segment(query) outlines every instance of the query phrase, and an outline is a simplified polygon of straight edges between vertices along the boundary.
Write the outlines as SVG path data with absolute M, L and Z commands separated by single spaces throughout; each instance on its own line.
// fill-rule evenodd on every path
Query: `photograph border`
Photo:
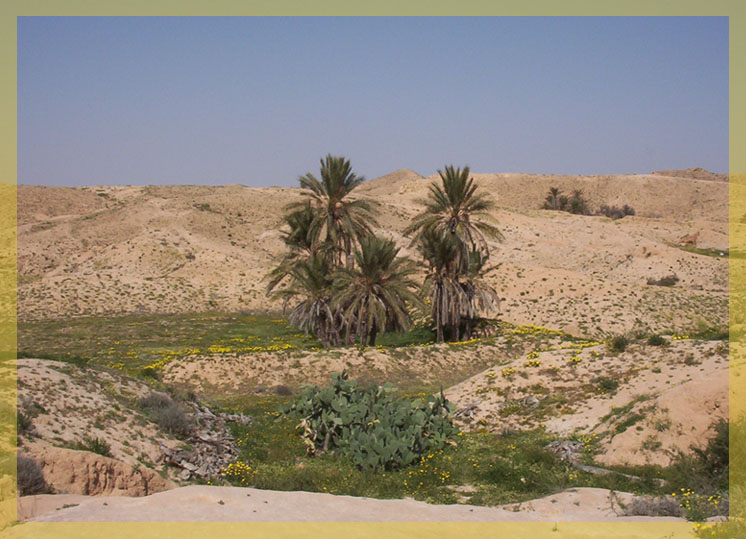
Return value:
M 746 120 L 746 3 L 734 1 L 620 2 L 602 2 L 590 0 L 516 2 L 463 1 L 458 4 L 437 0 L 354 2 L 337 0 L 272 2 L 268 1 L 205 0 L 24 0 L 4 0 L 0 13 L 0 236 L 0 346 L 2 365 L 14 374 L 0 379 L 3 396 L 10 394 L 14 404 L 17 396 L 15 365 L 17 314 L 17 214 L 16 195 L 17 165 L 17 18 L 25 16 L 309 16 L 465 16 L 729 16 L 730 64 L 729 187 L 729 250 L 745 250 L 746 242 L 737 229 L 738 222 L 746 213 Z M 64 538 L 195 537 L 213 536 L 227 539 L 235 537 L 280 538 L 302 536 L 321 539 L 391 537 L 453 538 L 490 537 L 521 538 L 593 537 L 636 538 L 692 537 L 693 523 L 661 522 L 584 523 L 580 522 L 404 523 L 355 522 L 279 523 L 17 523 L 15 491 L 12 498 L 0 499 L 0 537 Z M 730 285 L 730 321 L 746 319 L 743 300 L 746 289 L 746 260 L 729 257 Z M 746 413 L 746 376 L 741 376 L 743 358 L 736 358 L 731 345 L 730 360 L 730 419 L 734 420 Z M 0 492 L 7 497 L 9 480 L 0 477 Z M 3 432 L 11 431 L 15 440 L 14 420 Z M 746 441 L 731 438 L 731 453 L 735 445 Z

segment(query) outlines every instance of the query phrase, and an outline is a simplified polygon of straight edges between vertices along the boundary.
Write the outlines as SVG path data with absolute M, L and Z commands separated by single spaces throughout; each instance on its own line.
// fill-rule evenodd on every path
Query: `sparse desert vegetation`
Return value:
M 19 433 L 22 450 L 36 460 L 47 489 L 112 493 L 61 483 L 52 463 L 85 453 L 87 470 L 106 462 L 124 491 L 142 495 L 192 483 L 489 506 L 532 515 L 525 503 L 546 496 L 567 496 L 576 489 L 603 489 L 615 514 L 700 520 L 726 512 L 728 368 L 727 256 L 713 255 L 727 250 L 727 183 L 652 175 L 601 178 L 471 174 L 468 168 L 448 167 L 430 179 L 405 170 L 366 183 L 355 176 L 346 159 L 326 157 L 319 177 L 303 176 L 300 189 L 225 187 L 175 187 L 19 188 Z M 41 487 L 33 465 L 25 463 L 30 492 Z M 535 201 L 546 195 L 545 208 L 563 212 L 538 211 Z M 697 232 L 693 245 L 678 241 Z

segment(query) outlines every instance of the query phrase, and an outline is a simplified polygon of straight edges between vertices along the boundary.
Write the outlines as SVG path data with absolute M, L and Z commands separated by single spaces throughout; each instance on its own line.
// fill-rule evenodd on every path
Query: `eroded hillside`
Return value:
M 506 239 L 493 245 L 492 268 L 486 277 L 503 296 L 502 317 L 514 324 L 540 324 L 583 336 L 634 330 L 667 331 L 687 329 L 700 322 L 721 326 L 727 319 L 728 183 L 655 175 L 585 177 L 506 174 L 474 174 L 478 184 L 493 196 L 499 208 L 493 216 Z M 264 277 L 283 249 L 279 228 L 285 205 L 300 198 L 299 188 L 251 188 L 233 185 L 214 187 L 195 186 L 58 188 L 23 186 L 18 188 L 19 256 L 19 319 L 24 320 L 54 319 L 68 316 L 201 311 L 276 311 L 281 306 L 266 299 Z M 401 232 L 415 214 L 434 177 L 425 178 L 404 169 L 361 185 L 355 194 L 380 201 L 380 233 L 395 238 L 406 254 L 416 256 Z M 581 188 L 592 206 L 630 204 L 637 214 L 616 221 L 600 216 L 581 216 L 539 209 L 547 190 L 554 185 L 566 192 Z M 648 286 L 647 282 L 675 274 L 680 280 L 672 287 Z M 687 247 L 680 242 L 687 235 L 691 241 Z

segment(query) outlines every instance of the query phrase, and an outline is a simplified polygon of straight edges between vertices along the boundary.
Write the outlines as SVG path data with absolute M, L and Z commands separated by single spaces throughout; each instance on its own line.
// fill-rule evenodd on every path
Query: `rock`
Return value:
M 583 443 L 567 440 L 558 441 L 552 442 L 546 446 L 546 448 L 557 455 L 563 460 L 567 460 L 571 462 L 577 461 L 583 449 Z
M 698 231 L 693 234 L 687 235 L 684 236 L 679 239 L 679 243 L 683 245 L 696 245 L 699 235 L 699 231 Z
M 227 421 L 232 422 L 248 425 L 253 423 L 253 417 L 249 416 L 245 416 L 244 414 L 221 414 L 221 417 Z
M 479 410 L 479 404 L 481 404 L 481 400 L 477 400 L 461 408 L 455 412 L 454 417 L 473 417 L 475 413 Z
M 33 451 L 29 453 L 40 467 L 45 480 L 56 492 L 63 493 L 90 495 L 143 496 L 175 488 L 174 484 L 150 469 L 143 467 L 137 470 L 128 464 L 90 452 L 52 447 L 34 447 Z
M 528 395 L 530 396 L 525 397 L 521 402 L 523 406 L 532 407 L 532 408 L 538 406 L 539 402 L 539 399 L 532 395 Z
M 253 423 L 253 418 L 240 414 L 215 414 L 206 407 L 191 403 L 190 405 L 201 424 L 185 439 L 193 449 L 187 450 L 171 449 L 161 445 L 161 454 L 158 460 L 181 469 L 176 475 L 177 479 L 185 481 L 194 477 L 213 480 L 219 476 L 221 469 L 231 463 L 238 456 L 239 452 L 234 439 L 226 426 L 226 420 L 232 420 L 246 424 Z
M 190 462 L 184 460 L 179 463 L 180 467 L 191 472 L 193 472 L 198 469 L 198 467 Z

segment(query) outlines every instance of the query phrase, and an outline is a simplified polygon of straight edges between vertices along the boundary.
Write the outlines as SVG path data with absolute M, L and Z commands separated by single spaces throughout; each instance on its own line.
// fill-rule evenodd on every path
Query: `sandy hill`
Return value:
M 683 251 L 680 239 L 695 234 L 694 247 L 727 250 L 728 183 L 657 175 L 565 176 L 510 174 L 474 174 L 477 183 L 492 195 L 499 207 L 493 215 L 506 240 L 494 244 L 493 269 L 486 277 L 503 294 L 503 317 L 510 322 L 537 324 L 576 333 L 618 332 L 649 328 L 656 330 L 687 328 L 701 320 L 710 325 L 724 324 L 727 314 L 727 258 Z M 285 205 L 302 196 L 298 188 L 251 188 L 235 186 L 132 186 L 65 188 L 18 186 L 18 223 L 19 319 L 34 320 L 94 314 L 220 310 L 277 310 L 279 305 L 266 299 L 264 277 L 283 250 L 279 229 Z M 411 170 L 401 170 L 361 185 L 355 193 L 381 202 L 380 233 L 396 239 L 405 254 L 415 255 L 402 231 L 419 209 L 435 176 L 424 178 Z M 592 206 L 630 204 L 637 215 L 615 221 L 599 216 L 579 216 L 539 209 L 548 189 L 555 185 L 567 193 L 581 188 Z M 647 285 L 647 281 L 675 274 L 681 279 L 674 288 Z
M 652 174 L 678 178 L 685 178 L 712 181 L 723 181 L 727 182 L 729 179 L 728 174 L 719 174 L 710 172 L 702 168 L 696 167 L 682 170 L 674 170 L 654 171 Z
M 555 435 L 597 436 L 600 465 L 667 463 L 672 453 L 706 439 L 713 420 L 728 416 L 728 343 L 675 337 L 699 326 L 722 326 L 728 323 L 728 190 L 740 188 L 693 171 L 689 176 L 673 174 L 578 176 L 511 174 L 473 174 L 477 182 L 498 204 L 492 216 L 506 239 L 493 245 L 492 268 L 485 276 L 503 297 L 501 318 L 523 327 L 481 342 L 387 349 L 260 352 L 228 355 L 208 349 L 162 366 L 161 383 L 205 396 L 259 393 L 258 387 L 296 387 L 305 382 L 324 383 L 330 371 L 346 368 L 368 379 L 415 380 L 423 386 L 445 382 L 447 397 L 455 404 L 462 429 L 544 428 Z M 285 205 L 301 198 L 300 189 L 232 186 L 124 186 L 72 188 L 18 187 L 18 311 L 21 322 L 89 315 L 210 311 L 276 311 L 281 306 L 266 298 L 264 277 L 283 251 L 280 230 Z M 134 500 L 130 497 L 173 488 L 158 457 L 176 448 L 177 440 L 159 429 L 139 404 L 151 387 L 117 372 L 26 358 L 18 363 L 20 406 L 32 420 L 33 430 L 23 440 L 23 450 L 35 457 L 58 490 L 73 498 L 32 498 L 21 503 L 22 515 L 46 520 L 125 519 L 173 519 L 175 506 L 185 515 L 219 520 L 246 491 L 219 487 L 186 487 Z M 400 170 L 362 184 L 354 194 L 380 202 L 380 233 L 396 240 L 405 255 L 416 256 L 403 232 L 438 176 L 423 177 L 412 170 Z M 488 519 L 555 520 L 558 509 L 565 519 L 610 520 L 609 491 L 578 489 L 531 502 L 534 509 L 480 509 L 462 506 L 449 509 L 449 519 Z M 312 502 L 328 508 L 331 520 L 355 519 L 381 510 L 377 502 L 322 495 L 265 493 L 273 497 L 270 512 L 264 497 L 239 515 L 241 519 L 305 519 L 302 509 Z M 601 205 L 632 205 L 637 213 L 619 220 L 540 210 L 548 189 L 557 186 L 566 194 L 580 188 L 594 210 Z M 590 338 L 638 330 L 667 334 L 663 348 L 638 339 L 620 353 L 599 342 L 579 342 L 535 325 Z M 443 511 L 399 500 L 385 509 L 392 519 L 442 519 Z M 93 435 L 110 440 L 112 459 L 78 449 L 78 443 Z M 119 500 L 103 503 L 82 494 L 121 494 Z M 671 274 L 679 279 L 672 287 L 651 284 Z M 143 503 L 153 510 L 143 517 Z

